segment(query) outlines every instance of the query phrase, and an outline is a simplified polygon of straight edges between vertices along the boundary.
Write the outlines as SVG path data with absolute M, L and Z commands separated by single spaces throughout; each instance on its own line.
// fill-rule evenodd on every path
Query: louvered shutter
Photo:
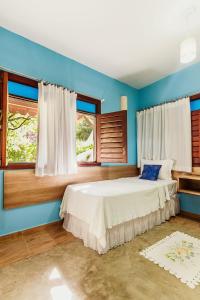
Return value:
M 2 166 L 2 120 L 3 104 L 3 73 L 4 72 L 0 71 L 0 166 Z
M 194 111 L 190 114 L 192 114 L 192 163 L 194 167 L 199 166 L 200 166 L 200 110 L 196 110 L 198 111 Z
M 127 162 L 127 111 L 120 111 L 116 112 L 97 115 L 97 162 L 125 163 Z

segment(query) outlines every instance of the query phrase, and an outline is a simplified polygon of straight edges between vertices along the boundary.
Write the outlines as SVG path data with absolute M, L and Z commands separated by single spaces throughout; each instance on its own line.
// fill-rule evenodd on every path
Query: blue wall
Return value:
M 200 92 L 200 63 L 198 63 L 188 67 L 183 70 L 173 74 L 150 85 L 144 88 L 139 90 L 139 109 L 140 109 L 161 103 L 167 100 L 172 99 L 180 98 L 186 95 L 191 95 Z M 190 212 L 200 214 L 200 197 L 181 193 L 179 198 L 180 200 L 181 210 Z M 194 102 L 191 106 L 191 110 L 195 110 L 200 108 L 200 100 Z
M 180 98 L 186 95 L 190 95 L 196 93 L 200 91 L 200 63 L 192 65 L 187 68 L 183 69 L 183 70 L 168 76 L 146 87 L 139 90 L 139 109 L 158 104 L 170 99 L 172 100 L 180 97 Z
M 105 99 L 102 106 L 102 112 L 108 112 L 115 111 L 120 109 L 120 96 L 124 95 L 128 96 L 128 164 L 136 164 L 136 121 L 135 114 L 136 110 L 163 102 L 167 99 L 172 99 L 197 92 L 200 88 L 200 63 L 191 66 L 181 71 L 171 75 L 144 88 L 139 91 L 77 62 L 28 40 L 1 27 L 0 28 L 0 66 L 29 76 L 59 84 L 81 93 L 90 95 L 97 98 Z M 38 205 L 4 211 L 3 208 L 3 171 L 0 171 L 0 235 L 2 235 L 58 220 L 59 206 L 60 202 L 56 201 Z M 195 213 L 199 208 L 198 203 L 199 197 L 195 197 L 181 194 L 181 208 Z
M 182 211 L 190 212 L 194 214 L 199 214 L 200 216 L 200 197 L 196 195 L 193 195 L 181 193 L 179 194 L 180 202 L 180 207 Z
M 87 94 L 96 98 L 105 99 L 102 106 L 102 112 L 108 112 L 120 110 L 120 96 L 125 95 L 128 97 L 128 164 L 136 164 L 136 130 L 135 113 L 137 109 L 138 97 L 138 91 L 131 87 L 94 70 L 88 67 L 48 49 L 27 39 L 0 27 L 0 67 L 1 67 L 36 78 L 46 80 L 50 82 L 59 84 L 80 93 Z M 3 210 L 3 173 L 1 170 L 0 175 L 0 235 L 2 235 L 58 220 L 59 205 L 59 201 L 9 210 Z

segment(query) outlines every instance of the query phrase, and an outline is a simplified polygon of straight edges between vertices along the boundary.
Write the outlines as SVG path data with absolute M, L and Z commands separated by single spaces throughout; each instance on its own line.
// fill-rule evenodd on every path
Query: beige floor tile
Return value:
M 200 238 L 200 223 L 177 217 L 137 237 L 131 242 L 110 251 L 106 254 L 101 256 L 91 249 L 84 247 L 82 241 L 74 238 L 69 240 L 64 241 L 64 233 L 61 227 L 45 229 L 41 231 L 31 231 L 23 235 L 33 253 L 44 252 L 26 259 L 13 263 L 9 263 L 7 266 L 0 268 L 0 300 L 7 300 L 118 300 L 200 300 L 200 285 L 193 289 L 184 284 L 178 279 L 162 268 L 139 255 L 139 251 L 158 241 L 167 235 L 177 230 L 187 233 Z M 56 241 L 63 240 L 59 245 L 55 245 Z M 19 243 L 21 240 L 15 236 L 15 240 Z M 47 250 L 49 246 L 51 249 Z

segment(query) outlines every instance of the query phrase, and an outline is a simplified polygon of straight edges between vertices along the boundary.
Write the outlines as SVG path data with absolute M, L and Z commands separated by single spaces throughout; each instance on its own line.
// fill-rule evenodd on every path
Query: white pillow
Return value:
M 143 170 L 144 165 L 162 165 L 160 170 L 159 172 L 158 179 L 168 179 L 166 180 L 172 179 L 172 175 L 171 173 L 174 162 L 174 161 L 170 159 L 162 160 L 151 160 L 141 159 L 141 175 Z

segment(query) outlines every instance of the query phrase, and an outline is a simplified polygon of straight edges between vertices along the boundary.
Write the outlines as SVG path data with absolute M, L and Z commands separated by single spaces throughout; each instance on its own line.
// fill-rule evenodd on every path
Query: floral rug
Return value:
M 200 283 L 200 239 L 195 238 L 191 236 L 178 231 L 177 231 L 144 250 L 140 252 L 141 255 L 168 271 L 174 275 L 191 288 L 193 288 Z

